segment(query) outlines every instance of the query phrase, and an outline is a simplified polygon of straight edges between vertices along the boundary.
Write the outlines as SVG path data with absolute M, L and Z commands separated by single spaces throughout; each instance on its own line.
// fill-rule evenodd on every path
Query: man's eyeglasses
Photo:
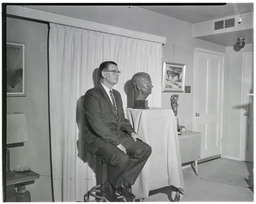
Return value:
M 120 74 L 122 72 L 118 70 L 105 70 L 105 72 L 110 72 L 116 74 Z

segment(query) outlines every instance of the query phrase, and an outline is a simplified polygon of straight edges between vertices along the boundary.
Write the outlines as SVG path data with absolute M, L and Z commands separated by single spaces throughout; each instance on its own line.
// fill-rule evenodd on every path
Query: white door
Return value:
M 194 59 L 194 103 L 193 110 L 194 114 L 193 119 L 193 130 L 201 132 L 201 158 L 205 158 L 221 154 L 222 123 L 223 101 L 223 90 L 224 58 L 224 54 L 208 51 L 209 50 L 196 49 Z
M 248 53 L 243 53 L 242 82 L 242 91 L 241 118 L 241 160 L 253 162 L 253 94 L 252 96 L 253 90 L 253 53 L 251 52 L 246 52 Z

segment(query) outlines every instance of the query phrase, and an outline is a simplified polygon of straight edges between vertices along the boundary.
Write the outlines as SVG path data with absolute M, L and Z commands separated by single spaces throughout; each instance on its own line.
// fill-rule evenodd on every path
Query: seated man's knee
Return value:
M 129 159 L 128 155 L 124 154 L 119 154 L 117 155 L 113 155 L 110 161 L 110 165 L 113 166 L 125 166 L 123 167 L 127 166 L 128 162 L 129 164 Z
M 150 154 L 151 156 L 152 150 L 151 146 L 147 145 L 146 145 L 145 149 L 145 153 L 149 158 Z
M 142 145 L 140 145 L 140 147 L 133 153 L 134 157 L 139 158 L 146 158 L 150 156 L 152 151 L 151 147 L 147 144 L 146 143 L 142 143 Z

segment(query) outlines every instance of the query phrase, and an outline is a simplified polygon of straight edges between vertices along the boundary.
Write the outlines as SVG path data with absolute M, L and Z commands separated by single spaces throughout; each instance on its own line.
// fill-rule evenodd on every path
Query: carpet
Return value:
M 211 161 L 199 164 L 199 174 L 200 178 L 207 181 L 220 183 L 235 186 L 246 187 L 248 188 L 253 186 L 253 163 L 233 160 L 229 159 L 221 158 L 220 159 L 216 159 Z

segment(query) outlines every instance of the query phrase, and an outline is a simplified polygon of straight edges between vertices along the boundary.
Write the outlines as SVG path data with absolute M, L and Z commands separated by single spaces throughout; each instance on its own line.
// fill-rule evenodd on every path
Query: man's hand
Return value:
M 137 139 L 141 139 L 140 140 L 142 139 L 135 133 L 131 133 L 131 137 L 133 138 L 136 143 Z
M 125 147 L 121 144 L 120 143 L 117 147 L 122 151 L 125 153 L 127 153 Z

